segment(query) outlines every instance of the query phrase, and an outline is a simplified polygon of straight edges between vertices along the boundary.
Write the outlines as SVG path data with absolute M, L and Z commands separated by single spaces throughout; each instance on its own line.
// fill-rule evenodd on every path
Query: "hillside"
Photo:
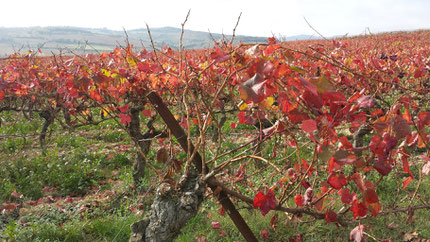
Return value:
M 124 31 L 117 31 L 106 29 L 98 29 L 71 27 L 39 27 L 17 28 L 6 28 L 0 27 L 0 56 L 8 55 L 16 51 L 25 52 L 30 49 L 41 49 L 43 53 L 48 54 L 52 52 L 57 53 L 61 50 L 66 51 L 73 51 L 81 54 L 85 52 L 110 51 L 117 46 L 125 44 L 125 35 Z M 212 36 L 207 32 L 185 30 L 183 41 L 184 47 L 193 49 L 210 47 L 214 43 L 212 37 L 217 41 L 222 38 L 222 34 L 212 34 Z M 169 27 L 151 29 L 151 34 L 155 44 L 158 47 L 168 46 L 175 49 L 179 48 L 179 37 L 182 29 Z M 147 48 L 150 46 L 150 40 L 146 29 L 136 29 L 127 31 L 130 43 L 139 48 L 143 45 Z M 242 42 L 247 43 L 264 42 L 268 39 L 264 37 L 240 36 L 236 36 L 236 43 Z M 229 39 L 230 35 L 224 36 Z
M 125 40 L 126 36 L 124 31 L 117 31 L 104 28 L 55 27 L 38 27 L 10 28 L 0 27 L 0 56 L 6 56 L 17 51 L 25 52 L 31 49 L 35 50 L 40 49 L 44 54 L 49 55 L 53 53 L 57 54 L 61 51 L 68 52 L 72 51 L 79 54 L 113 50 L 116 46 L 125 45 Z M 185 30 L 183 38 L 183 42 L 184 48 L 193 49 L 207 48 L 213 46 L 214 40 L 218 41 L 223 38 L 224 34 L 212 33 L 200 31 Z M 181 32 L 181 28 L 167 27 L 160 28 L 151 28 L 151 34 L 157 48 L 162 47 L 166 45 L 174 49 L 179 49 L 179 39 Z M 138 48 L 143 46 L 150 48 L 150 39 L 146 28 L 127 30 L 129 42 Z M 268 41 L 266 37 L 240 36 L 235 36 L 235 43 L 259 43 Z M 307 35 L 299 35 L 282 38 L 286 41 L 297 40 L 315 39 L 315 36 Z M 232 35 L 224 35 L 229 40 Z

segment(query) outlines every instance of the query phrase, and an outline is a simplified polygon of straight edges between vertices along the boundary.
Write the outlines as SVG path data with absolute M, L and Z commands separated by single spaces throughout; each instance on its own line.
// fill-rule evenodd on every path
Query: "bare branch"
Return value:
M 305 17 L 303 17 L 306 22 L 310 28 L 316 32 L 319 36 L 326 40 L 329 40 L 325 37 L 320 33 L 309 23 Z
M 164 72 L 166 72 L 163 66 L 160 62 L 158 57 L 156 48 L 155 47 L 153 39 L 151 34 L 150 29 L 147 23 L 145 23 L 146 25 L 148 34 L 150 39 L 151 45 L 152 46 L 155 58 L 155 59 Z
M 235 37 L 235 33 L 239 23 L 242 13 L 242 12 L 240 13 L 235 26 L 233 30 L 232 39 L 231 37 L 230 45 L 233 45 L 233 42 Z
M 127 47 L 130 47 L 129 38 L 128 34 L 125 28 L 123 26 L 123 30 L 126 37 L 125 42 L 126 40 Z
M 191 8 L 190 10 L 189 8 L 189 10 L 184 21 L 181 25 L 181 29 L 180 42 L 180 50 L 179 48 L 180 53 L 182 52 L 183 48 L 183 39 L 184 31 L 184 27 L 190 15 Z

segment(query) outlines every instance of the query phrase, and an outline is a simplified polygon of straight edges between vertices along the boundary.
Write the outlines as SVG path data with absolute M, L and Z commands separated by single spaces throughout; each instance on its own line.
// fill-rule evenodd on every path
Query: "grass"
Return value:
M 57 124 L 49 128 L 47 139 L 48 153 L 42 156 L 36 135 L 41 129 L 41 120 L 36 114 L 30 121 L 11 112 L 1 112 L 0 117 L 4 122 L 0 130 L 0 135 L 15 135 L 2 138 L 0 145 L 0 204 L 9 201 L 22 205 L 14 211 L 3 212 L 0 216 L 0 240 L 23 241 L 127 241 L 130 234 L 130 224 L 143 217 L 150 209 L 152 196 L 137 191 L 144 190 L 133 186 L 132 165 L 136 152 L 135 148 L 124 148 L 131 143 L 129 138 L 112 119 L 95 126 L 85 126 L 72 131 L 62 130 Z M 267 231 L 268 241 L 283 241 L 300 236 L 303 241 L 320 241 L 348 240 L 350 231 L 357 225 L 358 221 L 344 228 L 332 223 L 327 224 L 324 220 L 314 221 L 311 217 L 304 215 L 299 217 L 277 212 L 277 226 L 272 226 L 273 210 L 263 217 L 258 210 L 250 210 L 248 205 L 240 202 L 236 205 L 251 228 L 260 240 L 265 239 L 260 231 Z M 176 241 L 195 241 L 203 236 L 207 241 L 243 241 L 243 238 L 227 215 L 221 216 L 218 210 L 221 206 L 209 197 L 203 204 L 199 212 L 183 229 Z M 414 222 L 406 222 L 409 214 L 401 213 L 367 218 L 362 222 L 367 225 L 365 232 L 377 239 L 391 238 L 395 241 L 403 240 L 405 234 L 416 232 L 420 238 L 430 238 L 429 220 L 430 210 L 416 210 L 413 218 Z M 384 209 L 397 200 L 401 206 L 409 206 L 409 201 L 404 198 L 413 193 L 417 184 L 415 180 L 397 195 L 399 184 L 408 175 L 392 172 L 380 182 L 377 190 Z M 238 147 L 242 141 L 251 139 L 252 126 L 239 124 L 235 130 L 231 129 L 229 120 L 222 128 L 223 133 L 229 134 L 218 152 L 222 153 Z M 252 189 L 246 182 L 236 182 L 236 188 L 251 198 L 263 183 L 273 184 L 280 179 L 280 175 L 274 176 L 268 170 L 263 169 L 252 176 L 253 184 Z M 271 139 L 262 150 L 263 157 L 272 157 L 275 146 L 277 153 L 276 159 L 291 154 L 296 149 L 275 145 L 276 141 Z M 423 179 L 419 193 L 424 199 L 429 197 L 429 175 Z M 151 169 L 146 169 L 146 179 L 142 180 L 141 188 L 146 188 L 150 186 L 155 175 Z M 154 161 L 154 166 L 161 168 L 165 165 L 155 162 L 157 147 L 166 143 L 155 143 L 147 158 Z M 300 158 L 309 160 L 314 147 L 308 145 L 300 152 Z M 249 158 L 245 173 L 248 177 L 259 170 Z M 299 162 L 295 154 L 286 162 L 276 165 L 290 167 Z M 376 171 L 372 171 L 367 174 L 367 179 L 375 183 L 381 178 Z M 237 155 L 245 149 L 240 149 L 217 161 L 218 164 Z M 206 159 L 210 160 L 216 151 L 216 145 L 207 144 L 212 147 L 206 153 Z M 239 168 L 239 163 L 224 171 L 234 176 Z M 178 149 L 174 151 L 177 159 L 182 160 L 187 156 Z M 215 230 L 212 226 L 213 221 L 221 222 L 220 228 Z M 417 167 L 411 167 L 412 173 L 418 174 Z M 295 206 L 290 199 L 289 206 Z M 339 201 L 327 201 L 334 202 L 340 205 Z M 350 211 L 346 216 L 351 217 Z

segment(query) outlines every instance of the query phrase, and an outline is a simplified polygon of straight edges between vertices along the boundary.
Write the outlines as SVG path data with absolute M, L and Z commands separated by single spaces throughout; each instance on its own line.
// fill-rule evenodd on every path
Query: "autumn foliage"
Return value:
M 144 104 L 143 117 L 153 117 L 156 112 L 146 99 L 148 92 L 157 92 L 168 104 L 177 119 L 186 130 L 196 127 L 201 133 L 194 140 L 199 151 L 207 150 L 208 143 L 204 138 L 209 126 L 218 124 L 217 114 L 230 109 L 229 126 L 233 131 L 238 125 L 254 127 L 257 141 L 264 145 L 274 140 L 274 145 L 265 147 L 271 153 L 252 152 L 252 157 L 245 152 L 225 160 L 220 148 L 228 133 L 221 134 L 211 160 L 205 160 L 213 174 L 228 185 L 236 183 L 247 191 L 228 194 L 250 204 L 264 216 L 272 210 L 285 211 L 299 216 L 307 214 L 331 223 L 343 224 L 371 216 L 376 216 L 386 209 L 378 195 L 378 186 L 383 179 L 395 173 L 403 190 L 411 186 L 419 186 L 420 180 L 430 172 L 429 143 L 430 119 L 429 100 L 430 32 L 423 31 L 333 40 L 307 41 L 287 43 L 278 42 L 272 38 L 265 44 L 232 46 L 228 44 L 218 44 L 210 49 L 195 51 L 174 51 L 167 47 L 157 51 L 142 50 L 137 52 L 130 46 L 98 55 L 39 57 L 32 53 L 11 56 L 0 63 L 0 97 L 3 109 L 48 110 L 61 122 L 60 111 L 66 110 L 72 117 L 65 126 L 87 122 L 93 108 L 101 109 L 105 117 L 115 118 L 125 128 L 131 121 L 130 108 Z M 253 166 L 255 156 L 264 163 L 270 177 L 262 181 L 254 181 L 247 167 Z M 361 240 L 364 228 L 362 224 L 351 232 L 351 239 Z M 263 120 L 274 120 L 269 127 L 258 126 Z M 250 143 L 242 145 L 252 151 L 255 147 Z M 10 209 L 13 205 L 6 203 L 1 209 Z M 421 204 L 414 200 L 411 206 Z M 175 172 L 181 172 L 176 166 Z

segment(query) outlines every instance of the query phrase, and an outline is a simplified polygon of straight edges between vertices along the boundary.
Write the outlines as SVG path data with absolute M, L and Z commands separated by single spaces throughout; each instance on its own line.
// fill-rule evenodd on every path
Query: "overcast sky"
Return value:
M 191 15 L 186 25 L 186 29 L 205 31 L 209 30 L 214 33 L 220 33 L 231 34 L 238 17 L 242 11 L 242 16 L 236 33 L 242 35 L 265 36 L 279 35 L 286 36 L 316 33 L 304 22 L 304 16 L 312 26 L 325 36 L 342 35 L 349 33 L 349 35 L 363 34 L 367 26 L 372 33 L 401 30 L 430 29 L 430 1 L 426 0 L 277 0 L 273 1 L 267 0 L 214 0 L 210 1 L 198 0 L 72 0 L 65 1 L 59 0 L 0 0 L 0 26 L 7 27 L 50 26 L 66 26 L 89 27 L 95 28 L 104 27 L 117 30 L 124 28 L 128 29 L 143 28 L 147 22 L 150 27 L 160 27 L 167 26 L 180 27 L 189 9 L 191 9 Z

